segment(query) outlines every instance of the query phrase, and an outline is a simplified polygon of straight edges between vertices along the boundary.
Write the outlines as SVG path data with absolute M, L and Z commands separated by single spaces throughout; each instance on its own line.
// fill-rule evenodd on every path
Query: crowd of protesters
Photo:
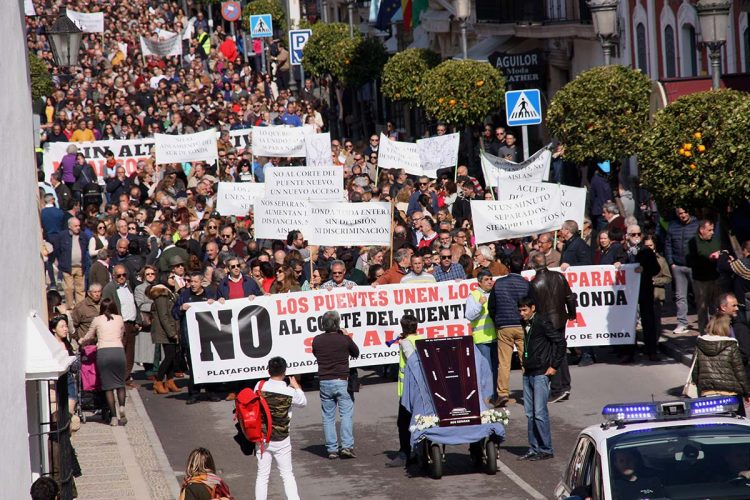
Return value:
M 61 291 L 69 320 L 69 351 L 99 335 L 100 348 L 111 349 L 100 362 L 114 424 L 124 421 L 125 386 L 131 386 L 134 363 L 144 364 L 155 393 L 181 392 L 175 380 L 190 372 L 185 314 L 192 303 L 312 290 L 403 283 L 414 284 L 518 274 L 522 269 L 590 265 L 636 263 L 642 273 L 639 309 L 645 356 L 656 362 L 662 312 L 674 300 L 677 322 L 674 335 L 694 329 L 703 335 L 711 319 L 725 315 L 731 327 L 711 332 L 726 331 L 738 341 L 746 369 L 750 352 L 750 336 L 746 324 L 746 305 L 750 300 L 750 242 L 730 235 L 727 219 L 707 209 L 697 214 L 683 208 L 657 207 L 646 191 L 628 187 L 607 163 L 588 171 L 566 161 L 563 144 L 554 149 L 550 181 L 589 188 L 587 215 L 582 227 L 569 220 L 556 232 L 476 246 L 470 200 L 492 199 L 493 193 L 475 169 L 479 151 L 472 151 L 465 163 L 435 178 L 409 176 L 402 170 L 378 169 L 379 129 L 363 141 L 333 136 L 331 162 L 342 168 L 349 202 L 390 201 L 394 202 L 393 247 L 310 247 L 301 231 L 290 231 L 285 241 L 255 239 L 252 217 L 225 217 L 216 212 L 217 182 L 263 182 L 263 168 L 299 164 L 295 159 L 254 157 L 251 148 L 236 150 L 227 131 L 254 126 L 312 126 L 316 131 L 329 130 L 329 92 L 324 81 L 305 80 L 296 93 L 288 88 L 288 52 L 276 41 L 269 46 L 267 68 L 261 67 L 257 46 L 243 47 L 218 26 L 210 33 L 203 12 L 184 13 L 177 3 L 138 0 L 102 5 L 81 1 L 34 2 L 42 16 L 27 17 L 28 48 L 51 66 L 55 88 L 39 111 L 42 119 L 42 142 L 71 142 L 57 172 L 47 179 L 39 169 L 41 216 L 49 288 Z M 153 153 L 130 173 L 110 155 L 100 181 L 74 143 L 78 141 L 151 137 L 155 133 L 186 134 L 211 128 L 219 129 L 218 161 L 157 165 Z M 45 31 L 63 7 L 85 12 L 104 11 L 106 32 L 84 35 L 79 66 L 70 75 L 55 67 Z M 488 342 L 504 342 L 494 403 L 508 403 L 507 374 L 515 336 L 523 336 L 517 311 L 513 322 L 495 325 Z M 169 58 L 141 57 L 138 36 L 157 38 L 162 31 L 184 35 L 184 56 Z M 480 142 L 485 151 L 517 162 L 520 158 L 513 132 L 489 123 L 482 128 Z M 189 382 L 187 404 L 197 403 L 204 393 L 209 400 L 232 399 L 238 387 L 203 387 Z M 551 400 L 565 401 L 570 394 L 570 379 L 565 358 L 552 387 Z M 584 347 L 572 357 L 583 367 L 596 362 L 596 350 Z M 618 350 L 621 363 L 633 363 L 637 353 L 635 347 Z M 381 131 L 391 140 L 400 137 L 392 122 Z M 696 326 L 687 321 L 692 303 L 699 317 Z M 62 341 L 66 330 L 57 320 L 53 330 Z M 435 134 L 446 134 L 446 126 L 436 124 Z M 494 321 L 504 313 L 493 308 Z

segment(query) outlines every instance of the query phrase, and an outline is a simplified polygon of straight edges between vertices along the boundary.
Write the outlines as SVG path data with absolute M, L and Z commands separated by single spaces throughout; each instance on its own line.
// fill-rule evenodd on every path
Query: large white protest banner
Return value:
M 216 210 L 221 216 L 246 216 L 257 200 L 263 198 L 265 191 L 265 187 L 263 183 L 246 182 L 219 182 L 218 186 Z
M 140 39 L 141 49 L 143 56 L 157 56 L 161 57 L 178 56 L 182 56 L 182 42 L 181 37 L 175 35 L 166 39 L 153 40 L 141 36 Z
M 106 151 L 112 151 L 118 165 L 124 166 L 128 175 L 136 171 L 137 163 L 148 159 L 154 143 L 153 137 L 144 139 L 122 140 L 108 140 L 74 143 L 78 148 L 78 152 L 84 155 L 87 162 L 91 164 L 100 180 L 105 177 Z M 68 147 L 71 143 L 67 142 L 45 143 L 43 151 L 43 169 L 47 178 L 59 168 L 60 161 L 65 154 Z
M 471 200 L 471 210 L 475 231 L 476 243 L 479 244 L 503 239 L 518 238 L 558 229 L 564 221 L 560 203 L 560 191 L 557 185 L 553 185 L 553 189 L 508 201 L 493 201 Z
M 252 127 L 252 146 L 254 156 L 275 157 L 306 157 L 305 136 L 308 130 L 303 127 L 275 126 L 268 127 Z
M 460 137 L 460 133 L 456 133 L 416 140 L 417 147 L 421 166 L 423 174 L 431 178 L 437 178 L 437 170 L 443 168 L 453 168 L 457 166 Z
M 66 16 L 78 26 L 85 33 L 104 33 L 104 12 L 92 13 L 87 13 L 79 12 L 68 9 L 66 9 Z
M 398 345 L 386 345 L 400 334 L 399 320 L 407 313 L 417 316 L 420 333 L 429 338 L 471 335 L 470 326 L 463 316 L 467 296 L 479 285 L 475 280 L 430 284 L 392 285 L 291 293 L 257 297 L 252 302 L 245 299 L 228 300 L 224 304 L 200 302 L 191 304 L 186 316 L 194 382 L 207 383 L 265 378 L 268 360 L 278 355 L 288 362 L 288 374 L 312 373 L 318 371 L 311 347 L 313 338 L 320 333 L 320 319 L 325 311 L 336 310 L 341 316 L 341 326 L 349 331 L 360 350 L 359 358 L 352 360 L 350 365 L 357 367 L 398 363 Z M 569 347 L 634 344 L 635 320 L 640 275 L 634 272 L 635 265 L 622 265 L 618 271 L 612 266 L 571 267 L 564 273 L 578 302 L 576 319 L 568 321 L 566 333 Z M 525 273 L 526 279 L 532 279 L 532 271 Z
M 309 202 L 305 200 L 271 200 L 264 198 L 256 200 L 254 207 L 254 218 L 255 238 L 286 240 L 288 233 L 293 230 L 301 230 L 304 234 L 307 230 L 309 223 Z
M 284 200 L 341 201 L 346 199 L 343 177 L 343 168 L 334 166 L 309 167 L 305 166 L 287 166 L 283 167 L 267 166 L 264 169 L 265 191 L 265 197 L 270 200 Z
M 332 165 L 332 155 L 330 133 L 325 133 L 313 134 L 309 133 L 305 135 L 306 161 L 306 165 L 312 167 Z
M 344 246 L 380 245 L 385 246 L 390 246 L 391 214 L 391 204 L 382 202 L 358 203 L 339 202 L 335 203 L 326 203 L 316 202 L 309 205 L 309 228 L 303 234 L 311 245 Z
M 506 180 L 501 182 L 497 187 L 497 201 L 507 201 L 542 192 L 552 191 L 559 188 L 561 197 L 560 201 L 563 220 L 573 220 L 577 222 L 579 227 L 583 227 L 583 222 L 585 214 L 586 202 L 586 189 L 548 183 L 529 183 L 521 181 Z
M 420 164 L 420 160 L 416 142 L 412 143 L 392 141 L 381 132 L 378 153 L 378 168 L 383 169 L 404 169 L 409 175 L 423 175 L 423 170 Z
M 199 133 L 179 135 L 159 134 L 154 134 L 156 150 L 156 164 L 162 164 L 177 163 L 195 161 L 212 161 L 218 157 L 216 134 L 216 129 L 210 129 Z
M 500 182 L 506 180 L 513 180 L 529 182 L 541 182 L 548 179 L 551 160 L 551 153 L 550 148 L 546 147 L 541 149 L 522 162 L 517 163 L 483 152 L 480 155 L 481 164 L 485 180 L 487 186 L 496 186 Z

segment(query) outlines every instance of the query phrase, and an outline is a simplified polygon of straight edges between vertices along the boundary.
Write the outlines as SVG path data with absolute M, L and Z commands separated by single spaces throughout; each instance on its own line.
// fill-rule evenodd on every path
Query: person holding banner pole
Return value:
M 487 360 L 492 370 L 493 382 L 497 380 L 498 366 L 497 335 L 493 321 L 489 314 L 488 300 L 494 284 L 492 273 L 486 269 L 481 269 L 477 275 L 478 287 L 472 291 L 466 301 L 465 312 L 465 318 L 470 321 L 473 340 L 478 352 Z M 497 398 L 496 384 L 493 383 L 493 391 L 490 402 L 495 402 Z

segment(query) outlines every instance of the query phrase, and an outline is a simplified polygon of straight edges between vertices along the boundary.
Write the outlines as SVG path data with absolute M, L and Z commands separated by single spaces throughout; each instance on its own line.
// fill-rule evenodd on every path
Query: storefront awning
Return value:
M 46 324 L 36 312 L 32 312 L 27 319 L 26 335 L 26 380 L 56 380 L 69 369 L 76 357 L 68 356 L 66 351 L 49 330 Z

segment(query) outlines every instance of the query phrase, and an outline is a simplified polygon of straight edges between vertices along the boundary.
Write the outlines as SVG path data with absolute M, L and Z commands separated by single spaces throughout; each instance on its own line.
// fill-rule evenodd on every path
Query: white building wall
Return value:
M 0 400 L 0 421 L 4 425 L 0 437 L 0 481 L 3 485 L 2 497 L 10 499 L 27 499 L 31 481 L 25 383 L 25 340 L 23 336 L 27 328 L 27 318 L 31 310 L 43 311 L 42 296 L 44 288 L 42 263 L 39 252 L 40 248 L 39 223 L 30 92 L 23 24 L 23 7 L 19 0 L 4 2 L 3 13 L 0 17 L 0 32 L 4 34 L 4 47 L 0 54 L 0 114 L 3 118 L 3 124 L 0 128 L 0 146 L 3 152 L 3 161 L 0 170 L 0 197 L 6 210 L 0 220 L 0 259 L 5 265 L 0 293 L 0 316 L 2 323 L 0 330 L 0 378 L 3 382 L 3 391 Z

